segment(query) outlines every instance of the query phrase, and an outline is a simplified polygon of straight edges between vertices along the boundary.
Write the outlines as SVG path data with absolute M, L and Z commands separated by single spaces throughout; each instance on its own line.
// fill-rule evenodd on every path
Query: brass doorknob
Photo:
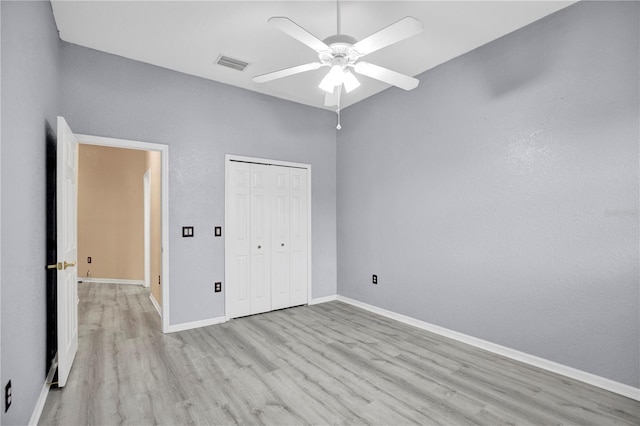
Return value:
M 64 262 L 64 268 L 62 269 L 67 269 L 68 267 L 72 267 L 76 265 L 76 261 L 69 262 L 65 261 Z
M 55 269 L 62 270 L 63 268 L 63 267 L 62 263 L 57 263 L 55 264 L 50 264 L 45 267 L 48 269 Z

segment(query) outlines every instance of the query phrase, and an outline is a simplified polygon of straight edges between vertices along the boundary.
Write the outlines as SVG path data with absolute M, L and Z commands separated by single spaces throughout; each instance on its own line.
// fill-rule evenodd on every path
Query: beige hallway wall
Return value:
M 89 270 L 91 278 L 103 278 L 133 280 L 144 280 L 144 223 L 143 176 L 146 170 L 146 152 L 99 146 L 80 144 L 79 149 L 78 210 L 78 278 L 86 277 Z M 91 265 L 86 261 L 89 256 L 93 259 Z
M 161 153 L 151 151 L 146 153 L 145 164 L 145 171 L 150 169 L 151 208 L 150 245 L 151 249 L 150 258 L 150 267 L 151 271 L 150 276 L 150 286 L 151 292 L 156 301 L 161 305 L 162 301 L 161 284 L 159 284 L 159 277 L 161 277 L 162 265 L 161 249 L 162 245 L 161 238 Z

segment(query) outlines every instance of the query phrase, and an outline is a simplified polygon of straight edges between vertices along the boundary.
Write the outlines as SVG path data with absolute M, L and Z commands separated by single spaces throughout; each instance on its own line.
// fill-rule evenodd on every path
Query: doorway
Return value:
M 125 140 L 90 135 L 76 134 L 79 144 L 89 146 L 97 146 L 155 153 L 159 154 L 159 184 L 154 189 L 152 174 L 147 175 L 148 168 L 143 175 L 138 178 L 143 180 L 143 202 L 150 198 L 153 191 L 157 192 L 160 206 L 158 213 L 160 225 L 159 244 L 149 244 L 149 250 L 144 251 L 152 257 L 156 254 L 161 260 L 160 272 L 157 278 L 159 289 L 160 300 L 154 300 L 158 297 L 151 297 L 151 301 L 161 317 L 162 331 L 166 333 L 169 327 L 169 270 L 168 213 L 168 145 Z M 129 282 L 122 280 L 124 284 L 139 284 L 144 285 L 147 281 L 147 257 L 145 254 L 143 263 L 144 277 L 140 281 Z M 154 209 L 150 208 L 148 213 L 146 208 L 142 220 L 146 231 L 146 224 Z M 144 232 L 144 245 L 147 246 L 147 236 L 152 237 Z M 148 282 L 155 281 L 149 275 Z M 144 184 L 148 176 L 149 185 Z M 82 258 L 83 261 L 89 260 Z
M 160 152 L 136 150 L 78 143 L 78 252 L 77 265 L 79 281 L 100 285 L 108 284 L 144 286 L 154 307 L 161 305 L 161 277 L 160 178 Z M 156 279 L 150 282 L 151 272 Z

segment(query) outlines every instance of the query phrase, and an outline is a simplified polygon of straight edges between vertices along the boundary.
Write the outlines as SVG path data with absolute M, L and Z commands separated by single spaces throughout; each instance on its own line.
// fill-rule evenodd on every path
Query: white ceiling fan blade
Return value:
M 292 67 L 260 75 L 253 77 L 253 81 L 257 83 L 262 83 L 304 72 L 315 70 L 324 65 L 318 62 L 313 62 L 311 63 L 305 64 Z
M 324 105 L 327 106 L 335 106 L 339 105 L 342 89 L 342 85 L 334 87 L 334 88 L 333 92 L 329 93 L 330 92 L 326 92 Z
M 405 17 L 362 40 L 358 42 L 353 46 L 357 52 L 364 56 L 368 54 L 400 41 L 415 35 L 423 31 L 423 25 L 418 19 L 411 17 Z
M 366 62 L 359 62 L 355 64 L 354 69 L 357 73 L 373 78 L 398 87 L 408 91 L 417 87 L 419 83 L 419 80 L 392 70 L 385 68 Z
M 291 20 L 285 17 L 271 17 L 268 21 L 269 23 L 278 29 L 306 45 L 318 52 L 327 51 L 331 49 L 326 44 Z

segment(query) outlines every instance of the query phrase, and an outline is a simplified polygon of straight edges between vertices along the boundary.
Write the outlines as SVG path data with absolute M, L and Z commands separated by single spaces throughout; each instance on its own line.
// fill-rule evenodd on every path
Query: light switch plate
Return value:
M 182 237 L 193 237 L 194 235 L 194 227 L 192 226 L 183 226 L 182 229 Z
M 216 237 L 220 237 L 222 235 L 222 231 L 220 226 L 216 226 L 214 229 L 214 236 Z

